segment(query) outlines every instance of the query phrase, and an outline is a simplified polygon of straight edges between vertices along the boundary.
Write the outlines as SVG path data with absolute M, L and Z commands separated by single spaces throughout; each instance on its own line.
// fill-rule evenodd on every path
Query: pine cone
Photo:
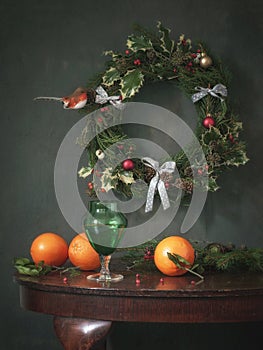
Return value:
M 150 63 L 153 63 L 156 59 L 156 54 L 154 50 L 147 50 L 146 55 Z
M 122 57 L 120 59 L 119 57 L 116 61 L 117 64 L 116 67 L 119 71 L 124 72 L 126 71 L 127 67 L 127 62 L 126 58 Z
M 219 166 L 220 164 L 221 157 L 220 156 L 218 153 L 213 153 L 207 156 L 207 162 L 211 164 L 211 163 L 215 166 Z
M 193 184 L 192 180 L 188 180 L 179 178 L 177 180 L 176 178 L 175 185 L 176 187 L 183 190 L 188 193 L 192 193 L 193 189 Z
M 191 177 L 192 179 L 193 175 L 193 171 L 191 167 L 189 165 L 184 171 L 185 176 L 187 177 Z
M 151 179 L 155 176 L 156 172 L 153 168 L 149 167 L 146 166 L 145 169 L 145 179 L 147 183 L 150 183 Z
M 166 173 L 162 173 L 160 176 L 160 178 L 164 183 L 171 182 L 173 179 L 173 175 L 167 172 L 164 172 Z
M 96 91 L 94 89 L 88 88 L 87 91 L 87 95 L 89 103 L 95 103 L 96 95 Z

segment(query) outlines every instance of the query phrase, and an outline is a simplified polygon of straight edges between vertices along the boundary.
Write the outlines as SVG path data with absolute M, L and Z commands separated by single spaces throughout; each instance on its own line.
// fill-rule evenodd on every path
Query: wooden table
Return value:
M 257 273 L 236 274 L 222 273 L 207 275 L 203 283 L 197 284 L 197 279 L 188 274 L 181 277 L 166 277 L 157 272 L 141 274 L 140 279 L 140 284 L 135 284 L 135 273 L 126 273 L 124 280 L 110 285 L 105 285 L 87 280 L 86 277 L 89 273 L 84 272 L 80 275 L 72 278 L 68 278 L 67 282 L 63 281 L 64 276 L 56 272 L 40 277 L 33 277 L 18 275 L 14 276 L 20 287 L 20 296 L 21 306 L 28 310 L 54 315 L 54 326 L 57 335 L 66 350 L 75 350 L 100 349 L 105 349 L 104 341 L 114 321 L 135 322 L 199 323 L 238 322 L 263 321 L 263 274 Z M 162 283 L 161 278 L 165 278 Z

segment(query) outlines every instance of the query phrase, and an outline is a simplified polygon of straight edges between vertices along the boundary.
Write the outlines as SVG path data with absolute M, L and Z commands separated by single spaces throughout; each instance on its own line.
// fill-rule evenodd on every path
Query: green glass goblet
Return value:
M 117 204 L 112 202 L 108 203 L 103 203 L 99 201 L 91 201 L 89 204 L 89 212 L 84 220 L 84 228 L 87 236 L 91 244 L 95 250 L 100 256 L 101 264 L 101 269 L 99 273 L 89 275 L 87 278 L 91 280 L 95 280 L 100 282 L 119 281 L 123 279 L 123 275 L 111 273 L 109 267 L 111 256 L 116 249 L 120 241 L 127 226 L 127 219 L 122 213 L 117 211 Z

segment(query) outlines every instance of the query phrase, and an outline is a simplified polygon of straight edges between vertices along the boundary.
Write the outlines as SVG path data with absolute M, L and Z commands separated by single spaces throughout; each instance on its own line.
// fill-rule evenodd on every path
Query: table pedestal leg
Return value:
M 111 327 L 112 322 L 110 321 L 91 320 L 87 319 L 64 317 L 54 317 L 54 326 L 57 337 L 59 338 L 65 350 L 83 350 L 96 349 L 101 350 L 105 349 L 105 343 L 101 345 L 101 341 L 105 338 Z M 94 346 L 98 343 L 102 346 L 99 348 Z

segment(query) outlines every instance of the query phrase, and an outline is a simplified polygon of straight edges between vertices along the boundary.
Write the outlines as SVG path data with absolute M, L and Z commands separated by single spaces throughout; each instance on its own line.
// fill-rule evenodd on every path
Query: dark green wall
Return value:
M 57 150 L 64 136 L 81 116 L 76 112 L 63 110 L 60 104 L 45 103 L 39 104 L 32 101 L 33 97 L 41 95 L 63 95 L 86 83 L 86 79 L 103 68 L 104 59 L 102 52 L 108 49 L 124 50 L 125 38 L 132 32 L 132 23 L 137 22 L 147 26 L 154 26 L 157 20 L 161 20 L 165 26 L 170 27 L 174 36 L 184 33 L 194 40 L 201 39 L 228 65 L 233 74 L 233 80 L 229 92 L 244 124 L 245 131 L 243 135 L 248 143 L 249 164 L 224 174 L 220 180 L 223 189 L 209 197 L 206 208 L 199 221 L 193 229 L 203 233 L 206 239 L 262 247 L 263 206 L 262 191 L 262 134 L 263 130 L 262 107 L 262 24 L 263 8 L 261 0 L 217 0 L 161 0 L 130 1 L 126 0 L 109 1 L 103 0 L 92 1 L 46 0 L 0 0 L 0 38 L 1 154 L 1 224 L 0 238 L 1 278 L 0 282 L 1 304 L 1 350 L 62 349 L 53 333 L 51 317 L 24 311 L 19 307 L 18 286 L 13 283 L 11 262 L 14 256 L 27 256 L 32 239 L 41 232 L 50 231 L 61 233 L 68 241 L 75 235 L 61 214 L 56 201 L 53 185 L 53 169 Z M 262 343 L 262 324 L 224 325 L 183 325 L 173 326 L 116 324 L 109 341 L 110 345 L 114 350 L 131 349 L 234 349 L 256 348 L 256 344 Z

